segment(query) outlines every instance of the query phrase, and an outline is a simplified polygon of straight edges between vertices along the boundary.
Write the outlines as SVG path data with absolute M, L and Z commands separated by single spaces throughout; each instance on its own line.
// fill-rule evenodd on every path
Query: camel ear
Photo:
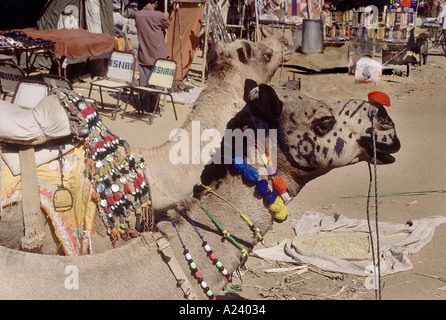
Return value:
M 245 80 L 244 93 L 244 100 L 247 104 L 250 101 L 255 100 L 253 99 L 258 98 L 258 89 L 257 91 L 256 89 L 257 93 L 254 91 L 258 86 L 257 82 L 251 79 L 247 79 Z
M 260 84 L 258 91 L 258 98 L 256 106 L 254 108 L 253 113 L 259 118 L 265 121 L 270 124 L 274 123 L 275 121 L 279 119 L 282 111 L 283 104 L 277 95 L 273 88 L 265 84 Z
M 242 41 L 241 43 L 241 47 L 240 47 L 236 50 L 238 58 L 239 61 L 244 64 L 248 64 L 253 54 L 251 44 L 247 41 Z
M 225 47 L 224 44 L 221 40 L 218 40 L 216 43 L 216 47 L 215 49 L 217 53 L 219 56 L 223 54 L 224 48 Z

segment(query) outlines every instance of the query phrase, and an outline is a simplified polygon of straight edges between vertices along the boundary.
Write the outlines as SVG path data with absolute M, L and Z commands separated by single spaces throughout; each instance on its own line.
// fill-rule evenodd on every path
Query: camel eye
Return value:
M 268 62 L 270 62 L 272 58 L 273 54 L 268 52 L 269 53 L 265 53 L 264 56 L 265 60 Z
M 332 129 L 336 122 L 335 118 L 332 116 L 325 116 L 327 117 L 318 118 L 313 120 L 311 124 L 311 127 L 316 134 L 320 136 L 322 136 L 329 132 Z

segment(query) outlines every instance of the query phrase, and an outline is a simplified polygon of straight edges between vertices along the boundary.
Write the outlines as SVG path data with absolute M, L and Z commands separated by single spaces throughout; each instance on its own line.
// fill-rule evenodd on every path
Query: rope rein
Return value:
M 200 200 L 194 197 L 195 200 L 198 201 L 201 207 L 223 235 L 225 239 L 228 239 L 234 246 L 240 250 L 243 256 L 247 261 L 248 256 L 249 257 L 247 249 L 245 248 L 232 237 L 231 235 L 218 221 L 209 211 L 200 201 Z
M 214 191 L 211 187 L 201 184 L 201 186 L 205 188 L 207 192 L 208 192 L 214 195 L 228 204 L 237 211 L 242 219 L 247 223 L 250 228 L 255 234 L 258 240 L 263 243 L 264 241 L 259 229 L 255 227 L 255 226 L 251 220 L 238 208 L 232 203 L 228 200 Z
M 378 193 L 377 164 L 376 145 L 375 126 L 373 122 L 374 118 L 376 114 L 372 114 L 371 121 L 372 125 L 371 129 L 373 148 L 374 181 L 375 212 L 375 223 L 376 245 L 376 259 L 375 256 L 375 252 L 373 238 L 372 226 L 371 226 L 369 209 L 372 183 L 373 178 L 370 163 L 368 163 L 370 181 L 369 179 L 369 186 L 367 200 L 367 219 L 370 237 L 371 248 L 372 254 L 374 283 L 375 291 L 375 297 L 377 300 L 381 300 L 382 296 L 381 278 L 380 255 L 380 248 L 378 220 Z M 377 270 L 377 273 L 374 271 Z

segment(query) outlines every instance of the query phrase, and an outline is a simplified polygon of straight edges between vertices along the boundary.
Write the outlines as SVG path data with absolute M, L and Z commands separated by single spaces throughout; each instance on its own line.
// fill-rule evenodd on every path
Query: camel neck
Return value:
M 210 289 L 220 289 L 227 283 L 227 279 L 221 273 L 209 260 L 209 256 L 202 247 L 202 239 L 204 239 L 227 270 L 229 274 L 233 274 L 247 258 L 249 253 L 259 241 L 249 224 L 241 218 L 239 213 L 234 207 L 238 208 L 247 217 L 263 236 L 271 226 L 273 222 L 272 216 L 262 199 L 256 192 L 254 185 L 245 183 L 239 175 L 228 172 L 225 177 L 214 181 L 211 186 L 220 196 L 228 200 L 233 206 L 224 201 L 213 193 L 206 192 L 200 196 L 199 200 L 192 199 L 183 206 L 179 206 L 174 210 L 168 211 L 166 220 L 175 221 L 176 228 L 172 227 L 171 223 L 162 222 L 158 223 L 159 230 L 165 234 L 171 244 L 177 258 L 185 271 L 188 272 L 189 264 L 181 258 L 184 254 L 183 246 L 186 245 L 198 269 L 207 283 Z M 196 284 L 197 280 L 191 275 L 190 282 Z M 195 229 L 196 228 L 201 236 L 200 237 Z M 180 239 L 176 231 L 180 234 Z M 201 290 L 198 286 L 197 291 Z
M 215 113 L 209 112 L 209 107 L 212 103 L 212 97 L 210 93 L 201 94 L 200 99 L 183 125 L 177 131 L 172 131 L 169 140 L 159 146 L 150 149 L 140 148 L 136 151 L 143 155 L 147 165 L 146 173 L 152 194 L 153 208 L 156 212 L 171 208 L 176 205 L 179 199 L 187 199 L 196 184 L 200 183 L 200 176 L 208 160 L 202 158 L 207 157 L 217 145 L 213 141 L 221 141 L 226 125 L 235 114 L 239 108 L 235 100 L 236 93 L 227 89 L 228 100 L 220 107 L 226 111 L 222 113 Z M 181 184 L 177 184 L 179 176 L 182 180 Z M 160 171 L 164 171 L 167 173 L 160 176 Z M 208 137 L 206 132 L 214 134 Z
M 212 222 L 218 229 L 224 238 L 230 242 L 234 246 L 238 249 L 239 249 L 243 257 L 247 259 L 248 257 L 248 250 L 232 236 L 228 230 L 223 226 L 220 223 L 212 214 L 206 207 L 206 206 L 197 199 L 195 198 L 200 204 L 201 207 L 206 214 Z M 250 225 L 251 229 L 255 228 L 254 224 L 249 220 L 248 224 Z M 257 232 L 258 237 L 256 238 L 260 240 L 262 239 L 260 233 Z M 193 224 L 195 229 L 199 232 L 196 227 L 192 220 L 188 220 Z M 259 238 L 260 235 L 260 239 Z

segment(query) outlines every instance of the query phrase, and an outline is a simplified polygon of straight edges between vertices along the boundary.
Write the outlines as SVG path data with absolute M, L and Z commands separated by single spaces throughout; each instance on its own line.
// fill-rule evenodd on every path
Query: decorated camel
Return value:
M 287 45 L 285 40 L 276 35 L 266 38 L 259 42 L 241 40 L 229 44 L 217 43 L 217 50 L 219 59 L 211 72 L 206 86 L 201 93 L 194 104 L 191 111 L 182 127 L 164 143 L 161 146 L 149 149 L 141 148 L 134 148 L 135 154 L 142 154 L 147 162 L 146 172 L 152 194 L 152 206 L 155 211 L 160 211 L 173 207 L 181 200 L 189 197 L 193 186 L 199 182 L 200 174 L 206 164 L 200 154 L 191 154 L 182 162 L 172 164 L 172 155 L 176 145 L 181 138 L 191 139 L 193 134 L 197 135 L 201 141 L 197 149 L 201 149 L 210 142 L 205 138 L 201 139 L 204 132 L 208 129 L 215 130 L 222 135 L 227 123 L 244 105 L 243 91 L 245 79 L 251 79 L 259 83 L 269 83 L 274 74 L 281 64 L 289 60 L 292 51 Z M 181 184 L 178 183 L 178 177 L 181 177 Z
M 241 40 L 225 45 L 219 42 L 217 48 L 219 59 L 210 75 L 206 86 L 194 104 L 191 112 L 179 132 L 192 133 L 192 123 L 200 123 L 199 136 L 205 130 L 209 128 L 222 133 L 227 123 L 244 105 L 243 96 L 243 89 L 244 81 L 249 77 L 261 83 L 268 83 L 281 63 L 289 60 L 292 51 L 284 39 L 278 36 L 271 36 L 259 42 Z M 145 172 L 151 191 L 152 208 L 156 211 L 174 206 L 178 202 L 190 196 L 192 188 L 198 181 L 205 162 L 174 165 L 170 159 L 170 151 L 175 143 L 173 139 L 154 149 L 136 148 L 132 150 L 136 156 L 143 155 L 147 162 Z M 20 214 L 16 214 L 18 206 L 4 212 L 2 221 L 0 225 L 1 232 L 0 243 L 12 248 L 20 248 L 23 231 L 16 233 L 17 230 L 23 230 L 23 220 Z M 67 244 L 63 243 L 64 253 L 69 255 L 76 254 L 77 247 L 70 251 L 66 248 L 76 245 L 77 239 L 68 242 L 67 238 L 76 238 L 71 234 L 58 232 L 57 238 L 54 234 L 53 226 L 45 221 L 46 234 L 54 235 L 45 237 L 43 246 L 38 247 L 42 253 L 54 254 L 57 246 L 64 239 Z M 100 240 L 109 238 L 110 228 L 105 229 L 99 218 L 90 217 L 86 224 L 95 224 L 94 231 L 100 234 L 92 236 L 98 244 L 96 248 L 98 252 L 110 248 L 111 242 L 107 240 L 103 247 Z M 51 203 L 47 205 L 46 216 L 56 215 Z M 70 222 L 56 221 L 58 217 L 52 217 L 53 225 L 69 224 Z M 77 165 L 67 161 L 64 168 Z M 75 203 L 76 207 L 85 206 L 85 203 Z M 55 98 L 47 104 L 58 104 Z M 178 177 L 182 177 L 182 184 L 177 184 Z M 84 156 L 76 153 L 72 158 Z M 12 184 L 19 183 L 12 180 Z M 11 194 L 15 190 L 9 190 Z M 79 221 L 71 224 L 79 224 Z M 76 184 L 74 187 L 81 188 Z
M 228 123 L 228 129 L 250 131 L 256 144 L 244 144 L 242 155 L 235 154 L 234 158 L 208 165 L 202 173 L 202 183 L 195 188 L 194 197 L 163 213 L 157 214 L 157 231 L 145 233 L 121 247 L 101 253 L 76 257 L 68 257 L 33 254 L 0 247 L 0 280 L 0 299 L 11 299 L 213 299 L 231 278 L 231 274 L 248 258 L 252 249 L 272 225 L 275 219 L 285 219 L 287 214 L 281 199 L 285 192 L 274 193 L 273 189 L 280 185 L 285 188 L 288 196 L 292 198 L 310 181 L 336 168 L 364 161 L 373 162 L 372 133 L 376 139 L 376 159 L 379 164 L 387 164 L 396 161 L 390 154 L 398 151 L 400 147 L 393 122 L 382 105 L 360 100 L 343 100 L 323 101 L 314 99 L 292 89 L 261 84 L 249 92 L 247 105 Z M 263 155 L 262 160 L 250 163 L 247 156 L 257 151 Z M 221 149 L 234 151 L 232 139 L 222 142 Z M 274 156 L 272 149 L 276 154 L 276 164 L 272 167 L 272 161 L 262 161 Z M 269 175 L 260 176 L 259 172 L 267 166 Z M 233 153 L 221 151 L 220 155 L 229 155 Z M 258 139 L 262 134 L 265 139 Z

